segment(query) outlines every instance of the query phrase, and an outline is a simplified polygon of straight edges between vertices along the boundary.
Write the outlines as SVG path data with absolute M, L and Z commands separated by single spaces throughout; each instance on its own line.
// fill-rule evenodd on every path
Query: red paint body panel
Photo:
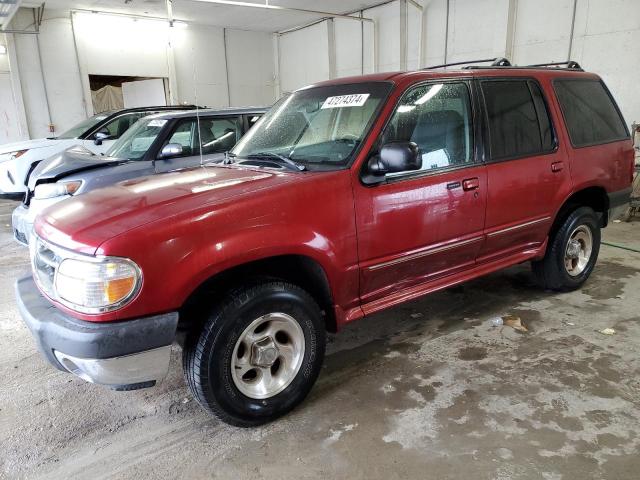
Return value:
M 326 273 L 333 297 L 338 326 L 367 314 L 544 254 L 549 229 L 564 201 L 574 192 L 593 185 L 612 193 L 629 188 L 633 150 L 629 141 L 578 149 L 572 149 L 551 85 L 553 77 L 599 78 L 592 74 L 552 69 L 472 70 L 389 73 L 329 81 L 317 85 L 379 81 L 393 82 L 394 88 L 350 168 L 331 172 L 278 173 L 256 168 L 209 166 L 127 182 L 65 201 L 49 209 L 36 223 L 36 232 L 54 244 L 84 253 L 129 257 L 143 270 L 143 285 L 137 297 L 119 311 L 97 315 L 83 315 L 58 306 L 79 319 L 109 322 L 179 309 L 192 292 L 211 276 L 247 262 L 280 255 L 304 255 L 316 261 Z M 408 87 L 423 81 L 444 78 L 506 77 L 537 78 L 548 102 L 560 147 L 553 153 L 499 163 L 480 164 L 367 187 L 361 181 L 361 170 L 398 100 Z M 451 182 L 460 182 L 459 188 L 447 188 Z
M 478 251 L 482 245 L 486 199 L 486 166 L 481 165 L 473 167 L 370 187 L 359 185 L 355 188 L 356 209 L 361 275 L 361 289 L 362 301 L 366 303 L 419 283 L 449 274 L 474 264 Z M 461 184 L 465 178 L 478 178 L 479 189 L 464 191 Z M 457 184 L 457 188 L 448 188 L 448 184 Z

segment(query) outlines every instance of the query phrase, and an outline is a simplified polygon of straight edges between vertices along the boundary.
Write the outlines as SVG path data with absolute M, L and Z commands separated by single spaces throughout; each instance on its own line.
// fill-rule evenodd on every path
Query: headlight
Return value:
M 11 152 L 8 154 L 13 158 L 11 159 L 16 159 L 20 157 L 29 151 L 29 149 L 26 149 L 22 150 Z
M 137 292 L 141 283 L 141 273 L 139 268 L 134 262 L 123 258 L 108 257 L 96 260 L 83 260 L 76 258 L 69 258 L 62 260 L 57 269 L 55 277 L 55 295 L 60 299 L 62 303 L 77 311 L 87 313 L 99 313 L 114 310 L 120 307 L 134 296 Z
M 72 181 L 68 182 L 61 182 L 40 184 L 35 187 L 34 192 L 34 198 L 39 199 L 46 199 L 61 196 L 75 194 L 82 185 L 82 181 Z

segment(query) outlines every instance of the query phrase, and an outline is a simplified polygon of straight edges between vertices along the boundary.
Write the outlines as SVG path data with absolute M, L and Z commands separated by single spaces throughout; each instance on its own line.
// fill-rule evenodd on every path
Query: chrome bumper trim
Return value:
M 88 382 L 119 388 L 130 386 L 152 386 L 162 381 L 168 372 L 171 352 L 171 345 L 166 346 L 128 355 L 103 359 L 81 358 L 70 355 L 54 350 L 54 355 L 61 365 L 68 371 Z

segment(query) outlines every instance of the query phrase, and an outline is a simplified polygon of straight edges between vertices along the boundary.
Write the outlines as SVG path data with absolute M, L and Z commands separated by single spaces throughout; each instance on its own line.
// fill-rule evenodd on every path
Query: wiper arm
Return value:
M 295 171 L 305 171 L 307 168 L 303 165 L 294 161 L 288 157 L 283 155 L 271 152 L 261 152 L 248 155 L 247 154 L 247 158 L 270 158 L 268 159 L 276 160 L 283 165 L 288 168 Z

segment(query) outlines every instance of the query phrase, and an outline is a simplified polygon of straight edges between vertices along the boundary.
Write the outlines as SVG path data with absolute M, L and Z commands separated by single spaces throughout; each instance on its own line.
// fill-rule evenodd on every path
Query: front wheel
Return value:
M 545 256 L 542 260 L 532 262 L 533 271 L 539 283 L 545 288 L 558 291 L 569 291 L 579 288 L 587 279 L 595 267 L 599 251 L 601 239 L 599 221 L 595 212 L 590 207 L 580 207 L 573 211 L 550 238 Z
M 188 341 L 183 353 L 183 366 L 187 382 L 194 396 L 203 407 L 227 423 L 243 427 L 261 425 L 287 413 L 305 398 L 317 378 L 323 361 L 325 346 L 325 330 L 320 309 L 311 296 L 295 285 L 276 281 L 269 281 L 234 291 L 215 308 L 201 332 Z

